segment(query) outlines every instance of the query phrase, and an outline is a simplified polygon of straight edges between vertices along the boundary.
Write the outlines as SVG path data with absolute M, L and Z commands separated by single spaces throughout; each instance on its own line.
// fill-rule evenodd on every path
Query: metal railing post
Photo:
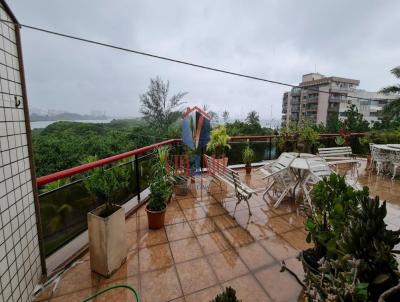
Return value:
M 134 157 L 135 168 L 135 172 L 137 187 L 137 195 L 138 203 L 140 203 L 140 191 L 141 193 L 140 184 L 139 166 L 139 157 L 140 156 L 136 155 Z
M 268 158 L 268 160 L 271 160 L 271 152 L 272 146 L 271 137 L 269 137 L 269 148 L 268 155 L 269 153 Z

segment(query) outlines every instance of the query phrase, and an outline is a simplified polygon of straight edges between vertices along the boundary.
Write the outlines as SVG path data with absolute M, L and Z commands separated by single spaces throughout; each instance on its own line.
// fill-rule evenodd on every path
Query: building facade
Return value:
M 338 77 L 334 76 L 328 77 L 318 73 L 310 73 L 303 76 L 298 88 L 294 88 L 289 92 L 285 92 L 283 96 L 282 107 L 282 124 L 287 125 L 291 122 L 296 122 L 307 119 L 318 124 L 326 124 L 331 115 L 339 116 L 341 119 L 345 119 L 345 112 L 351 104 L 355 104 L 361 114 L 362 113 L 367 121 L 372 122 L 377 120 L 378 116 L 384 105 L 391 101 L 393 97 L 383 95 L 378 93 L 365 91 L 358 89 L 360 80 Z M 366 100 L 356 99 L 360 97 Z
M 43 260 L 43 255 L 40 251 L 39 229 L 37 225 L 38 217 L 38 207 L 34 169 L 32 159 L 32 150 L 30 142 L 30 129 L 23 69 L 19 27 L 14 24 L 18 22 L 5 2 L 0 0 L 0 19 L 5 21 L 0 21 L 0 301 L 30 301 L 35 287 L 44 271 Z

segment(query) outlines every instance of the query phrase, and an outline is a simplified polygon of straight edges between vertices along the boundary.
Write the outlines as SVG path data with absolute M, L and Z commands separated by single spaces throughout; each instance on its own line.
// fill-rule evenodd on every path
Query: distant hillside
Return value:
M 48 114 L 44 115 L 45 114 L 31 113 L 30 116 L 30 120 L 31 122 L 42 121 L 62 121 L 83 120 L 105 120 L 109 118 L 105 115 L 80 115 L 82 114 L 63 112 L 65 113 L 60 113 L 49 115 Z

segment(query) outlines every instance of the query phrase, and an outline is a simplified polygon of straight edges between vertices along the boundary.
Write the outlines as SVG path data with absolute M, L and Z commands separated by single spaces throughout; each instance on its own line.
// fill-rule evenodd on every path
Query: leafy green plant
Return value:
M 210 140 L 207 145 L 207 151 L 209 151 L 213 153 L 216 157 L 220 157 L 224 155 L 226 150 L 231 148 L 228 142 L 229 142 L 230 137 L 227 133 L 225 126 L 221 125 L 215 127 L 211 130 L 210 139 Z
M 306 287 L 305 293 L 307 298 L 311 301 L 321 302 L 326 301 L 330 302 L 337 301 L 350 301 L 355 302 L 368 301 L 368 283 L 361 282 L 359 278 L 359 273 L 360 261 L 354 258 L 346 257 L 346 258 L 334 260 L 322 258 L 320 262 L 319 270 L 322 275 L 311 274 L 307 274 L 305 279 Z
M 236 296 L 236 292 L 231 286 L 227 287 L 226 288 L 223 292 L 219 294 L 211 301 L 209 302 L 240 302 Z
M 255 158 L 255 154 L 254 150 L 250 148 L 249 143 L 248 141 L 246 148 L 243 150 L 242 154 L 243 162 L 247 165 L 251 164 L 254 160 Z
M 107 169 L 104 167 L 98 167 L 91 170 L 83 181 L 84 185 L 87 190 L 93 197 L 99 201 L 104 202 L 106 205 L 104 212 L 99 214 L 101 216 L 107 216 L 112 213 L 114 208 L 112 203 L 116 203 L 115 196 L 118 191 L 128 186 L 128 179 L 129 175 L 126 167 L 122 166 L 115 166 Z M 89 162 L 97 160 L 97 157 L 89 157 L 85 160 Z
M 313 206 L 305 222 L 305 227 L 308 232 L 307 238 L 307 242 L 313 241 L 316 254 L 319 258 L 323 257 L 327 255 L 334 258 L 337 256 L 337 241 L 340 237 L 344 228 L 349 222 L 352 209 L 358 205 L 359 199 L 368 195 L 368 188 L 366 187 L 360 191 L 355 190 L 346 184 L 344 177 L 332 173 L 329 177 L 322 180 L 315 185 L 311 193 L 312 202 Z
M 169 148 L 165 147 L 161 147 L 157 149 L 157 155 L 153 162 L 152 168 L 152 172 L 149 189 L 150 193 L 149 202 L 147 206 L 149 210 L 156 211 L 163 211 L 166 207 L 166 203 L 170 197 L 172 192 L 173 179 L 171 173 L 167 169 L 167 164 L 169 152 Z
M 303 123 L 300 128 L 299 133 L 299 143 L 304 145 L 304 152 L 311 152 L 312 148 L 317 145 L 319 137 L 319 133 L 312 128 L 308 123 Z
M 398 264 L 393 254 L 394 246 L 400 243 L 400 230 L 394 231 L 388 230 L 384 220 L 387 214 L 386 206 L 386 202 L 380 203 L 379 197 L 371 198 L 365 195 L 360 201 L 360 206 L 352 209 L 351 218 L 344 227 L 341 238 L 338 242 L 338 249 L 343 253 L 350 254 L 361 261 L 360 269 L 360 279 L 364 282 L 370 283 L 373 294 L 375 289 L 379 292 L 380 284 L 387 283 L 392 287 L 399 281 L 398 270 Z
M 339 136 L 335 137 L 335 142 L 337 146 L 341 146 L 345 144 L 345 140 L 342 136 Z
M 297 125 L 297 124 L 293 123 L 293 122 L 288 125 L 284 127 L 281 128 L 279 132 L 279 136 L 277 140 L 277 145 L 280 151 L 285 152 L 289 152 L 294 151 L 295 143 L 299 135 Z

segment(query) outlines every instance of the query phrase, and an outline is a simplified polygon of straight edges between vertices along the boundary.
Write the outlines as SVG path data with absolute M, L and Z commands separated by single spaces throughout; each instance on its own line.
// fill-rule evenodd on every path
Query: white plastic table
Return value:
M 297 179 L 297 182 L 294 188 L 293 193 L 293 197 L 295 200 L 295 193 L 298 186 L 308 174 L 310 169 L 309 162 L 313 160 L 312 159 L 317 157 L 316 155 L 307 153 L 299 153 L 291 152 L 290 154 L 297 156 L 292 162 L 291 161 L 290 167 L 292 170 Z
M 400 152 L 400 144 L 374 144 L 373 146 L 378 149 L 384 150 L 385 151 Z
M 307 161 L 311 160 L 312 158 L 316 157 L 316 155 L 307 153 L 297 153 L 291 152 L 290 154 L 297 156 L 292 162 L 290 165 L 291 168 L 301 170 L 309 170 L 309 166 Z

